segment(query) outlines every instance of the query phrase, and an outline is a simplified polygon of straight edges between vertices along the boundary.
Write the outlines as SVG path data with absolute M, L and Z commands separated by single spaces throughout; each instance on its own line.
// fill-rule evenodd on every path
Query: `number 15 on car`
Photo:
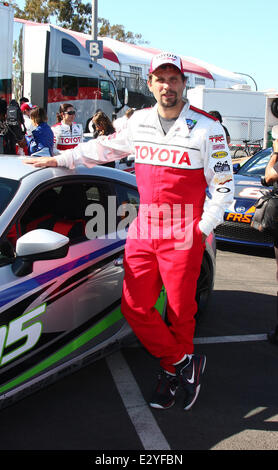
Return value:
M 38 317 L 44 313 L 46 309 L 46 304 L 41 305 L 11 321 L 9 324 L 0 327 L 0 367 L 18 357 L 34 347 L 40 338 L 42 331 L 42 321 L 37 321 L 26 327 L 26 323 Z M 5 348 L 13 346 L 11 345 L 15 345 L 15 348 L 10 352 L 4 355 Z M 25 342 L 18 347 L 15 344 L 21 341 L 25 338 Z

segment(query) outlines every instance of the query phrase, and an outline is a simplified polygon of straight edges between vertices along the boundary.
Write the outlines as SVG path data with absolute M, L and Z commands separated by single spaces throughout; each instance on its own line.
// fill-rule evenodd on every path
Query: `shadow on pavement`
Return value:
M 232 252 L 239 254 L 256 256 L 259 257 L 271 258 L 275 258 L 274 252 L 274 248 L 261 248 L 257 247 L 238 244 L 230 243 L 226 243 L 217 241 L 216 246 L 217 250 L 221 251 Z

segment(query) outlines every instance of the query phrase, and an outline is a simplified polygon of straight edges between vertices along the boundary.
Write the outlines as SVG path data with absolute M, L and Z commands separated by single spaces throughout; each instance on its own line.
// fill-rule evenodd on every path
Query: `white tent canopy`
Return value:
M 107 37 L 98 37 L 103 43 L 103 58 L 97 61 L 104 66 L 110 71 L 116 71 L 129 73 L 134 72 L 138 72 L 144 80 L 147 78 L 151 60 L 154 55 L 163 51 L 161 50 L 152 48 L 123 42 Z M 197 85 L 203 85 L 207 87 L 222 88 L 230 88 L 236 85 L 247 84 L 246 80 L 240 75 L 234 73 L 192 57 L 182 55 L 183 65 L 185 74 L 188 78 L 188 87 L 194 87 Z M 50 25 L 71 35 L 82 44 L 83 47 L 86 47 L 86 40 L 92 40 L 91 35 L 65 29 L 58 26 Z M 39 25 L 39 23 L 15 19 L 15 21 L 25 22 L 29 24 Z
M 148 72 L 152 56 L 163 51 L 162 50 L 126 43 L 107 37 L 99 37 L 99 40 L 103 41 L 103 58 L 97 61 L 111 71 L 115 70 L 129 73 L 133 70 L 137 70 L 141 69 L 142 78 L 147 78 Z M 192 57 L 186 56 L 181 56 L 183 61 L 183 65 L 191 87 L 201 83 L 208 86 L 218 88 L 230 88 L 237 84 L 246 84 L 246 80 L 242 76 Z M 67 30 L 68 33 L 72 35 L 85 47 L 86 40 L 92 40 L 91 36 L 86 34 Z M 195 78 L 199 78 L 196 82 Z M 199 79 L 203 79 L 202 83 Z
M 205 80 L 204 84 L 211 81 L 211 86 L 218 88 L 230 88 L 236 84 L 246 84 L 246 80 L 239 75 L 216 66 L 192 57 L 182 55 L 183 64 L 186 75 L 191 76 L 203 77 Z M 114 39 L 104 37 L 100 38 L 105 46 L 113 51 L 117 57 L 122 71 L 131 71 L 126 69 L 128 67 L 133 66 L 142 67 L 143 78 L 147 78 L 148 71 L 152 56 L 161 52 L 161 50 L 135 45 L 118 41 Z M 99 61 L 104 65 L 106 60 L 104 54 L 104 58 Z

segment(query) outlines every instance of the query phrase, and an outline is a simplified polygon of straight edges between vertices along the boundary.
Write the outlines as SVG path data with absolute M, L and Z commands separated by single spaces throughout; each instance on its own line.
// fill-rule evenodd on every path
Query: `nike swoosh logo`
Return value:
M 194 383 L 195 375 L 195 371 L 194 362 L 193 364 L 193 370 L 191 379 L 187 379 L 188 382 L 192 384 Z

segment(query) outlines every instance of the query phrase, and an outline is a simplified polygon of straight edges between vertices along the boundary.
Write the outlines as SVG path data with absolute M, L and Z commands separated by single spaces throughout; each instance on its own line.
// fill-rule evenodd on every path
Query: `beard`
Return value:
M 176 92 L 171 92 L 172 96 L 168 98 L 164 95 L 162 95 L 160 101 L 160 105 L 165 108 L 175 107 L 177 104 L 178 103 L 177 94 Z

